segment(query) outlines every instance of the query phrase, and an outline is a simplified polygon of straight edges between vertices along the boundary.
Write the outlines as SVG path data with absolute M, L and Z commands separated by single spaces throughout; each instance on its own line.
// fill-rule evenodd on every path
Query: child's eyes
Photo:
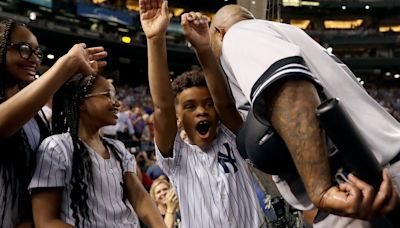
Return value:
M 210 101 L 206 103 L 207 107 L 214 107 L 214 103 L 211 101 Z
M 189 105 L 184 105 L 184 109 L 193 109 L 194 107 L 194 105 L 188 104 Z

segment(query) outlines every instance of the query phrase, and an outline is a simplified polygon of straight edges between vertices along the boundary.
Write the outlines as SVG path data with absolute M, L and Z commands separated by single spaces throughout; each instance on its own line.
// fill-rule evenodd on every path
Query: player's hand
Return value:
M 387 169 L 383 171 L 383 181 L 376 195 L 373 187 L 351 174 L 349 176 L 349 182 L 341 183 L 338 187 L 334 186 L 328 189 L 323 196 L 319 207 L 334 214 L 368 220 L 377 215 L 382 215 L 394 209 L 398 197 L 397 193 L 389 177 Z
M 85 43 L 79 43 L 81 44 L 76 44 L 69 50 L 67 54 L 60 58 L 60 62 L 66 60 L 66 64 L 70 63 L 67 67 L 72 70 L 74 74 L 79 73 L 86 75 L 94 74 L 98 73 L 99 69 L 103 67 L 107 64 L 103 59 L 107 56 L 107 52 L 105 51 L 103 47 L 93 47 L 87 48 Z
M 187 39 L 197 51 L 205 49 L 210 47 L 210 38 L 209 33 L 208 18 L 204 15 L 198 12 L 189 12 L 191 13 L 186 13 L 181 16 L 181 23 L 183 30 L 184 33 Z
M 166 32 L 169 22 L 169 17 L 168 2 L 164 0 L 139 0 L 140 16 L 141 23 L 142 27 L 147 39 L 151 39 L 158 36 L 164 36 Z

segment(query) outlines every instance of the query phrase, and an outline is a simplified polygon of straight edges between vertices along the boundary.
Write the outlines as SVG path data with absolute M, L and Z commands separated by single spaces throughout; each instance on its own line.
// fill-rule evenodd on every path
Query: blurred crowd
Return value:
M 400 87 L 392 86 L 377 86 L 379 85 L 368 83 L 370 84 L 365 84 L 365 87 L 368 93 L 382 106 L 396 119 L 400 122 Z

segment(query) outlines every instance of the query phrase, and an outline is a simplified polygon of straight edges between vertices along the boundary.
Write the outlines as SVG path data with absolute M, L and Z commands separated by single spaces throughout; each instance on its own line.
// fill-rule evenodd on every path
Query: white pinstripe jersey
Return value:
M 227 32 L 224 37 L 222 49 L 221 63 L 227 75 L 238 108 L 247 111 L 251 102 L 254 106 L 255 114 L 262 119 L 262 113 L 265 106 L 263 99 L 259 99 L 260 92 L 266 90 L 275 82 L 282 78 L 295 77 L 301 77 L 305 79 L 312 80 L 322 86 L 324 93 L 329 97 L 339 97 L 342 104 L 351 117 L 354 123 L 379 162 L 383 165 L 387 164 L 400 150 L 400 124 L 373 99 L 367 93 L 358 82 L 350 69 L 334 56 L 330 54 L 303 31 L 296 27 L 290 25 L 262 20 L 244 20 L 233 25 Z M 282 182 L 278 182 L 278 188 L 287 201 L 299 209 L 310 209 L 311 203 L 303 190 L 299 195 L 287 197 L 293 189 L 298 189 L 298 180 L 291 180 L 291 189 Z
M 8 202 L 6 206 L 5 211 L 3 211 L 3 206 L 2 201 L 0 201 L 0 216 L 6 213 L 4 217 L 3 226 L 1 227 L 8 228 L 14 227 L 17 223 L 21 222 L 18 213 L 18 205 L 14 205 L 14 207 L 11 207 L 11 194 L 8 190 L 7 199 L 8 197 Z M 40 132 L 39 127 L 34 118 L 32 118 L 22 127 L 27 137 L 32 150 L 35 151 L 39 145 L 40 141 Z M 2 175 L 4 174 L 0 171 L 0 200 L 3 199 L 5 192 L 3 180 Z M 12 153 L 11 148 L 1 148 L 1 150 L 10 150 L 8 151 L 1 151 L 3 152 Z
M 264 227 L 264 219 L 257 198 L 254 187 L 254 183 L 246 163 L 240 156 L 236 148 L 235 135 L 221 124 L 216 137 L 209 149 L 203 150 L 197 146 L 185 143 L 177 133 L 175 140 L 172 158 L 164 158 L 156 146 L 156 154 L 162 168 L 169 177 L 176 189 L 179 201 L 183 227 L 192 228 L 197 227 L 201 228 L 210 227 L 251 228 L 260 227 Z
M 89 210 L 90 220 L 85 226 L 92 227 L 140 227 L 137 216 L 127 199 L 124 203 L 122 199 L 123 191 L 121 184 L 122 178 L 122 172 L 120 164 L 111 151 L 110 154 L 110 159 L 105 159 L 100 156 L 91 148 L 85 144 L 89 151 L 90 157 L 92 161 L 93 179 L 93 188 L 88 187 L 88 198 L 87 202 Z M 74 221 L 70 207 L 71 200 L 69 196 L 72 188 L 71 184 L 73 147 L 71 137 L 69 133 L 50 136 L 45 139 L 39 148 L 37 158 L 37 166 L 34 175 L 28 189 L 43 187 L 64 187 L 63 192 L 60 219 L 69 224 L 74 225 Z M 135 172 L 136 168 L 136 163 L 134 157 L 127 151 L 122 143 L 116 140 L 105 138 L 109 143 L 113 145 L 121 156 L 124 172 Z

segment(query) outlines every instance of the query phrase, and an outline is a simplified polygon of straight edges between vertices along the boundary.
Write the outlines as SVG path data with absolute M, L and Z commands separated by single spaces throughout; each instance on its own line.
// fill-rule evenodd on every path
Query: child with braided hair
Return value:
M 160 214 L 136 175 L 136 163 L 134 157 L 127 151 L 122 142 L 116 140 L 99 136 L 99 129 L 104 126 L 116 124 L 119 103 L 115 95 L 115 89 L 111 83 L 102 76 L 87 76 L 77 75 L 58 91 L 53 98 L 53 128 L 55 135 L 49 137 L 43 141 L 38 150 L 37 167 L 29 187 L 32 191 L 32 205 L 35 224 L 38 227 L 72 227 L 140 227 L 138 217 L 150 227 L 165 227 Z
M 86 44 L 78 44 L 71 48 L 68 53 L 63 56 L 45 73 L 35 81 L 36 72 L 44 55 L 35 36 L 25 25 L 9 19 L 0 22 L 0 146 L 1 150 L 0 155 L 0 227 L 6 228 L 15 227 L 33 227 L 30 198 L 27 188 L 35 166 L 35 153 L 41 141 L 50 134 L 49 129 L 49 124 L 42 120 L 38 114 L 52 95 L 64 82 L 77 73 L 91 74 L 97 72 L 98 67 L 103 67 L 107 62 L 97 60 L 104 58 L 107 54 L 102 47 L 86 48 Z

